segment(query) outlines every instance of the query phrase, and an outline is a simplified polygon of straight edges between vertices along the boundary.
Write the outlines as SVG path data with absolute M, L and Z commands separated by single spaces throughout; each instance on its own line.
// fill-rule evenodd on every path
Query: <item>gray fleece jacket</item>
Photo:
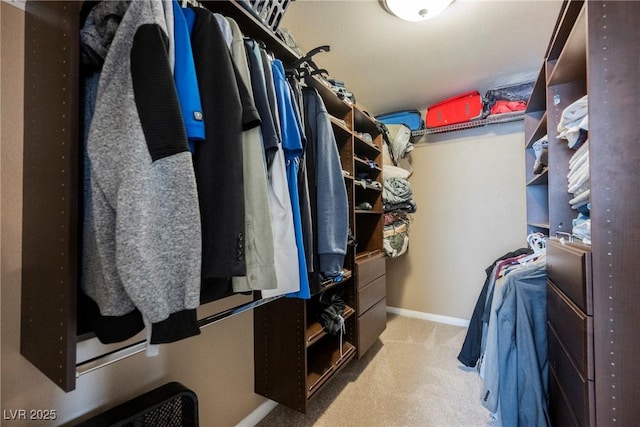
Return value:
M 85 293 L 98 304 L 102 318 L 95 334 L 104 342 L 120 340 L 137 333 L 141 327 L 139 311 L 152 326 L 151 343 L 169 342 L 199 334 L 195 309 L 199 303 L 201 251 L 201 229 L 195 177 L 170 66 L 168 36 L 162 1 L 137 0 L 132 1 L 119 26 L 104 62 L 99 84 L 94 113 L 86 145 L 88 168 L 83 236 L 82 287 Z

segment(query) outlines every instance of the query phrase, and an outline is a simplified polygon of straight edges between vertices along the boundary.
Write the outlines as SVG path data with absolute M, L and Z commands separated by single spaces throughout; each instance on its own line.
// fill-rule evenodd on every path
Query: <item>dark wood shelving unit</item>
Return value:
M 375 286 L 364 288 L 371 278 L 357 274 L 363 267 L 355 265 L 355 249 L 382 251 L 383 212 L 382 207 L 382 168 L 371 166 L 364 158 L 382 165 L 382 136 L 375 123 L 359 106 L 340 98 L 323 78 L 315 75 L 306 78 L 307 85 L 317 90 L 327 109 L 343 169 L 348 175 L 343 174 L 349 205 L 349 226 L 355 238 L 356 247 L 349 247 L 344 266 L 345 275 L 342 281 L 320 286 L 321 291 L 308 301 L 282 299 L 255 310 L 255 350 L 256 392 L 300 412 L 306 412 L 308 403 L 352 358 L 362 356 L 386 326 L 386 289 L 384 285 L 384 256 L 375 258 L 377 276 Z M 339 292 L 347 306 L 344 312 L 346 333 L 342 337 L 342 354 L 340 350 L 340 337 L 328 335 L 314 317 L 319 305 L 319 295 L 325 292 Z M 362 188 L 357 173 L 369 172 L 369 179 L 378 182 L 379 188 L 369 184 Z M 373 210 L 359 211 L 354 207 L 364 201 L 371 203 Z M 361 133 L 371 134 L 371 142 L 362 138 Z
M 549 411 L 553 425 L 633 425 L 640 416 L 638 401 L 640 370 L 637 361 L 640 345 L 637 339 L 637 318 L 633 314 L 640 303 L 636 261 L 640 251 L 640 201 L 637 189 L 640 185 L 640 152 L 637 148 L 637 125 L 640 121 L 640 89 L 637 83 L 640 48 L 640 3 L 605 1 L 565 1 L 548 48 L 525 115 L 525 140 L 527 176 L 527 225 L 530 231 L 542 231 L 550 236 L 547 242 L 547 265 L 548 283 L 547 302 L 549 361 Z M 563 141 L 557 139 L 557 125 L 565 108 L 588 93 L 591 245 L 566 241 L 577 212 L 570 208 L 567 187 L 568 161 L 575 152 Z M 533 175 L 529 169 L 533 161 L 531 144 L 547 132 L 549 142 L 549 167 L 545 177 Z

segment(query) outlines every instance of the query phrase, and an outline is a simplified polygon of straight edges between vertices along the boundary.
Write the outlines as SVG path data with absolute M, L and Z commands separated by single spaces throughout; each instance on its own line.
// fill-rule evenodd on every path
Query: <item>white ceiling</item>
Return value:
M 289 29 L 304 53 L 319 45 L 331 45 L 331 52 L 317 54 L 314 59 L 318 66 L 328 70 L 332 78 L 344 81 L 348 90 L 354 93 L 358 104 L 374 115 L 385 112 L 406 109 L 425 109 L 431 104 L 466 91 L 478 90 L 483 96 L 488 89 L 535 80 L 560 9 L 561 0 L 457 0 L 439 16 L 427 21 L 413 23 L 402 21 L 385 11 L 380 2 L 373 0 L 334 1 L 328 0 L 295 0 L 289 6 L 279 26 Z

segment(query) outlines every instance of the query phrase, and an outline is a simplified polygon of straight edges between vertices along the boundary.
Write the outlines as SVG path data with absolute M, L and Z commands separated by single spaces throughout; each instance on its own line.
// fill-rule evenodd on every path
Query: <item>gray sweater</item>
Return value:
M 152 326 L 151 343 L 171 342 L 199 333 L 195 309 L 199 303 L 201 252 L 201 229 L 195 177 L 170 66 L 167 29 L 162 1 L 138 0 L 131 2 L 114 38 L 105 60 L 100 79 L 94 114 L 90 126 L 86 149 L 89 175 L 86 179 L 81 288 L 100 308 L 102 326 L 95 332 L 102 341 L 109 342 L 133 335 L 141 328 L 140 316 L 133 316 L 138 310 Z

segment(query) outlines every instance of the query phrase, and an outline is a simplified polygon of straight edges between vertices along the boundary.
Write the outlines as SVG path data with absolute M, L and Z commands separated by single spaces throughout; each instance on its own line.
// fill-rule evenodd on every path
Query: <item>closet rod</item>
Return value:
M 146 341 L 141 341 L 100 356 L 99 356 L 76 365 L 76 378 L 88 373 L 107 366 L 134 355 L 144 351 L 146 348 Z M 237 306 L 203 318 L 198 321 L 198 324 L 201 329 L 223 320 L 253 309 L 282 297 L 283 296 L 275 296 L 257 300 Z

